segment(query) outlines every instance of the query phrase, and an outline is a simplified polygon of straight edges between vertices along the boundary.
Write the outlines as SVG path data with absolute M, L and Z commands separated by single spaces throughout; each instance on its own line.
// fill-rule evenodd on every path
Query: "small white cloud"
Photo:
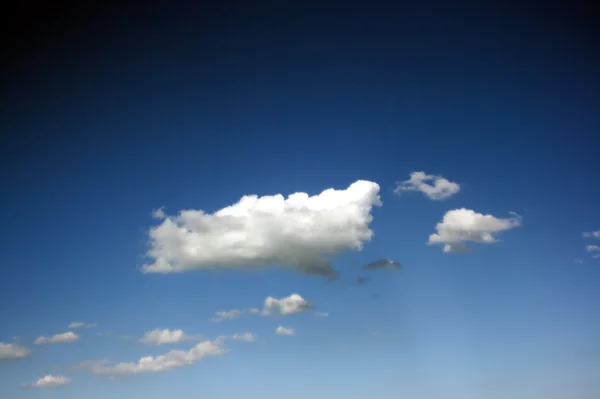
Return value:
M 163 329 L 163 330 L 158 329 L 154 329 L 145 333 L 143 337 L 140 340 L 141 343 L 155 345 L 172 344 L 182 342 L 191 338 L 185 334 L 183 330 L 180 329 L 176 330 Z
M 429 238 L 428 244 L 444 244 L 444 252 L 458 251 L 466 249 L 464 243 L 470 241 L 490 244 L 497 242 L 494 234 L 517 227 L 521 225 L 521 219 L 518 215 L 505 219 L 497 218 L 491 215 L 484 215 L 468 209 L 463 208 L 449 211 L 444 216 L 442 222 L 438 223 L 436 227 L 436 233 L 432 234 Z
M 31 354 L 31 350 L 28 348 L 20 345 L 16 343 L 9 344 L 0 342 L 0 360 L 11 360 L 15 359 L 24 358 Z
M 79 336 L 72 332 L 64 332 L 66 333 L 57 334 L 50 337 L 41 336 L 36 339 L 34 344 L 40 345 L 39 344 L 62 343 L 70 343 L 78 340 Z
M 290 267 L 307 274 L 318 274 L 333 278 L 338 273 L 332 268 L 330 258 L 343 250 L 361 250 L 365 242 L 371 240 L 373 233 L 368 226 L 372 220 L 371 210 L 375 206 L 381 206 L 378 184 L 367 181 L 357 181 L 344 190 L 328 189 L 312 197 L 305 193 L 290 194 L 286 199 L 283 195 L 266 196 L 248 195 L 241 198 L 239 202 L 210 214 L 202 210 L 181 210 L 177 216 L 168 216 L 157 226 L 150 229 L 149 234 L 150 249 L 147 254 L 152 262 L 141 267 L 144 272 L 164 273 L 185 271 L 193 269 L 214 269 L 222 268 L 255 269 L 270 266 Z
M 398 196 L 404 191 L 419 191 L 432 200 L 443 200 L 448 198 L 460 191 L 460 185 L 450 181 L 441 176 L 435 175 L 429 175 L 422 171 L 415 171 L 410 174 L 410 178 L 408 180 L 398 183 L 394 191 Z
M 98 326 L 97 325 L 97 323 L 89 323 L 78 321 L 72 321 L 68 326 L 68 328 L 74 329 L 75 328 L 81 328 L 86 327 L 90 328 Z
M 599 252 L 600 250 L 600 246 L 594 245 L 590 245 L 586 246 L 586 251 L 589 252 Z
M 221 311 L 217 312 L 215 316 L 211 321 L 216 322 L 221 322 L 227 320 L 233 320 L 238 318 L 242 315 L 243 311 L 241 310 L 234 309 L 234 310 L 225 311 Z
M 239 334 L 235 334 L 230 338 L 237 341 L 253 342 L 256 340 L 256 336 L 249 332 L 245 332 L 247 333 Z
M 295 314 L 312 308 L 312 304 L 308 301 L 304 299 L 298 294 L 293 294 L 288 297 L 278 299 L 271 297 L 266 298 L 264 304 L 263 309 L 261 314 L 264 316 L 275 314 L 281 315 L 283 316 Z
M 58 376 L 46 375 L 35 382 L 30 384 L 25 384 L 24 387 L 29 388 L 54 388 L 63 387 L 67 386 L 71 384 L 71 380 L 69 378 L 62 376 Z
M 600 230 L 596 230 L 598 231 L 586 232 L 582 233 L 582 236 L 585 238 L 589 238 L 596 237 L 594 238 L 600 239 Z
M 295 330 L 291 328 L 286 328 L 282 326 L 278 326 L 276 329 L 276 334 L 281 335 L 290 336 L 295 335 Z
M 249 311 L 251 314 L 258 314 L 260 313 L 260 309 L 256 308 L 250 308 Z
M 573 261 L 578 264 L 583 264 L 584 262 L 583 260 L 579 258 L 575 258 Z
M 223 345 L 223 339 L 218 339 L 211 341 L 207 340 L 196 345 L 187 351 L 179 350 L 172 350 L 163 355 L 155 356 L 147 356 L 140 358 L 138 362 L 123 362 L 112 366 L 108 365 L 104 362 L 88 363 L 86 365 L 94 374 L 109 375 L 151 373 L 160 372 L 175 368 L 190 366 L 207 357 L 212 356 L 218 356 L 222 355 L 228 351 Z
M 167 216 L 164 211 L 164 207 L 161 207 L 152 211 L 152 217 L 156 219 L 165 219 Z
M 314 315 L 317 316 L 321 317 L 325 317 L 329 316 L 329 313 L 327 312 L 314 312 Z

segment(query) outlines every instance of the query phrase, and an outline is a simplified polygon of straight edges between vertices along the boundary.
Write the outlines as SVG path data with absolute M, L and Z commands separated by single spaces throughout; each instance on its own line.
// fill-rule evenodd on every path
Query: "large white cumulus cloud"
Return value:
M 159 225 L 149 230 L 150 248 L 147 254 L 153 261 L 143 266 L 143 271 L 160 273 L 179 272 L 194 269 L 237 268 L 254 268 L 272 265 L 295 268 L 304 273 L 333 276 L 337 274 L 332 267 L 328 257 L 347 249 L 360 250 L 365 242 L 371 240 L 373 233 L 369 227 L 372 218 L 371 211 L 373 207 L 382 205 L 379 195 L 379 185 L 369 181 L 357 181 L 344 190 L 327 189 L 318 195 L 310 196 L 305 193 L 290 194 L 286 199 L 282 194 L 260 197 L 253 195 L 244 196 L 237 203 L 210 214 L 200 210 L 183 210 L 176 216 L 166 216 Z
M 468 241 L 484 243 L 493 243 L 497 241 L 494 235 L 499 232 L 517 227 L 521 225 L 521 218 L 517 215 L 513 214 L 511 218 L 497 218 L 492 215 L 486 215 L 464 208 L 448 211 L 444 216 L 442 222 L 438 223 L 436 227 L 436 233 L 430 235 L 428 244 L 444 244 L 444 252 L 459 251 L 466 249 L 464 243 Z

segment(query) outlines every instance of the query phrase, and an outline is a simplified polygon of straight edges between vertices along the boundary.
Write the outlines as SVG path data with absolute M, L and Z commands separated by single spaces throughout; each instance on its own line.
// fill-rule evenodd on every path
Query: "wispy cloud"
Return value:
M 394 191 L 398 195 L 406 191 L 419 191 L 432 200 L 443 200 L 448 198 L 460 191 L 460 185 L 454 182 L 452 182 L 441 176 L 437 175 L 429 175 L 422 171 L 415 171 L 410 174 L 410 178 L 408 180 L 398 183 Z
M 237 333 L 232 336 L 231 339 L 237 341 L 253 342 L 256 340 L 256 336 L 253 334 L 249 332 L 246 332 L 242 334 L 237 334 Z
M 392 260 L 388 258 L 383 258 L 373 262 L 369 263 L 363 267 L 364 269 L 371 270 L 396 270 L 401 268 L 402 267 L 400 263 L 396 261 Z
M 110 365 L 105 361 L 88 361 L 81 364 L 79 368 L 89 368 L 94 374 L 105 375 L 115 375 L 130 374 L 153 373 L 160 372 L 176 368 L 190 366 L 207 357 L 214 356 L 220 356 L 226 353 L 228 349 L 224 347 L 222 338 L 211 341 L 209 340 L 199 343 L 187 351 L 181 350 L 173 350 L 158 356 L 145 356 L 141 358 L 136 362 L 122 362 L 114 365 Z
M 185 334 L 183 330 L 179 329 L 175 330 L 163 329 L 155 329 L 145 333 L 143 337 L 140 340 L 141 343 L 153 345 L 157 345 L 172 344 L 190 340 L 194 338 Z
M 11 360 L 23 358 L 27 357 L 31 354 L 31 350 L 29 348 L 20 345 L 16 343 L 11 343 L 9 344 L 0 342 L 0 360 Z
M 76 334 L 72 332 L 67 332 L 63 333 L 57 334 L 50 337 L 40 336 L 35 340 L 34 344 L 38 345 L 42 344 L 65 343 L 71 343 L 77 341 L 80 337 Z
M 75 328 L 82 328 L 86 327 L 89 328 L 96 327 L 97 325 L 97 323 L 90 323 L 79 321 L 72 321 L 68 326 L 68 328 L 74 329 Z
M 34 382 L 35 383 L 23 384 L 23 388 L 56 388 L 63 387 L 67 386 L 71 384 L 71 380 L 68 377 L 60 376 L 47 375 Z
M 289 336 L 295 335 L 295 330 L 291 328 L 287 328 L 282 326 L 278 326 L 276 329 L 276 334 L 280 335 Z

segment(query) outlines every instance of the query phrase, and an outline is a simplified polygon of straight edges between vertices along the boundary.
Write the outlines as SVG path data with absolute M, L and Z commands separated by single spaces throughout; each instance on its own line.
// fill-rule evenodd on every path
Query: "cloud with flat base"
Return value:
M 211 213 L 200 210 L 182 210 L 176 216 L 158 215 L 161 223 L 149 230 L 149 250 L 146 255 L 152 261 L 141 268 L 146 273 L 166 273 L 181 272 L 197 269 L 233 269 L 254 270 L 272 266 L 292 268 L 305 274 L 317 274 L 333 279 L 338 276 L 338 272 L 332 268 L 331 257 L 348 250 L 361 250 L 365 242 L 371 241 L 373 233 L 369 226 L 373 218 L 371 214 L 373 207 L 382 205 L 379 195 L 379 185 L 373 182 L 360 180 L 343 190 L 328 189 L 317 195 L 310 196 L 301 192 L 289 195 L 286 199 L 282 194 L 270 196 L 245 195 L 236 203 Z
M 497 242 L 495 234 L 521 226 L 522 221 L 521 217 L 513 213 L 511 217 L 507 218 L 498 218 L 492 215 L 486 215 L 464 208 L 449 211 L 445 214 L 442 221 L 436 225 L 436 233 L 431 234 L 428 241 L 428 245 L 443 245 L 443 252 L 462 252 L 467 251 L 466 242 L 475 242 L 489 244 Z

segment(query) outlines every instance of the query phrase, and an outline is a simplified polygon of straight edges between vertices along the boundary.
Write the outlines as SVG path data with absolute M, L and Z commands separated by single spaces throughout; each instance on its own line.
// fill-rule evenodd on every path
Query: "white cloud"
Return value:
M 586 246 L 586 251 L 589 252 L 596 252 L 600 251 L 600 246 L 594 245 L 590 245 Z
M 450 181 L 441 176 L 435 175 L 429 175 L 422 171 L 415 171 L 410 174 L 410 178 L 408 180 L 398 183 L 394 191 L 398 196 L 404 191 L 419 191 L 432 200 L 443 200 L 448 198 L 460 191 L 460 185 Z
M 81 328 L 86 327 L 90 328 L 98 326 L 97 325 L 97 323 L 89 323 L 78 321 L 72 321 L 68 326 L 68 328 Z
M 254 269 L 272 265 L 295 268 L 304 273 L 334 277 L 338 274 L 331 266 L 329 257 L 345 250 L 361 250 L 364 243 L 372 238 L 373 232 L 368 228 L 372 218 L 371 211 L 374 206 L 381 206 L 378 184 L 367 181 L 357 181 L 344 190 L 329 189 L 311 197 L 305 193 L 294 193 L 286 198 L 282 195 L 266 196 L 248 195 L 241 198 L 239 202 L 212 213 L 207 213 L 202 210 L 181 210 L 177 216 L 168 216 L 157 226 L 149 230 L 150 249 L 147 255 L 153 262 L 142 267 L 143 272 L 169 273 L 197 269 L 223 268 Z
M 436 225 L 436 233 L 430 235 L 428 244 L 444 244 L 444 252 L 465 250 L 465 242 L 495 243 L 498 240 L 493 235 L 502 231 L 517 227 L 521 225 L 521 218 L 514 213 L 512 217 L 504 219 L 498 218 L 491 215 L 484 215 L 468 209 L 462 208 L 449 211 L 445 214 L 442 221 Z
M 290 328 L 286 328 L 282 326 L 278 326 L 276 329 L 276 334 L 281 335 L 290 336 L 295 335 L 295 330 Z
M 151 214 L 153 218 L 158 219 L 165 219 L 167 216 L 164 211 L 164 207 L 160 207 L 160 208 L 153 210 Z
M 23 358 L 29 356 L 32 351 L 28 348 L 20 345 L 16 343 L 8 344 L 0 342 L 0 360 L 9 360 Z
M 163 330 L 158 329 L 154 329 L 145 333 L 143 337 L 140 340 L 141 343 L 155 345 L 172 344 L 184 341 L 191 338 L 185 334 L 183 330 L 180 329 L 176 330 L 163 329 Z
M 260 309 L 256 308 L 250 308 L 249 311 L 251 314 L 258 314 L 260 313 Z
M 582 233 L 582 236 L 585 238 L 589 238 L 596 237 L 594 238 L 600 239 L 600 230 L 596 230 L 598 231 L 586 232 Z
M 276 314 L 284 316 L 301 312 L 313 308 L 312 304 L 308 301 L 304 299 L 298 294 L 293 294 L 288 297 L 278 299 L 271 297 L 265 298 L 264 305 L 261 315 L 266 316 Z
M 234 309 L 235 310 L 225 311 L 221 311 L 217 312 L 215 316 L 211 321 L 216 322 L 221 322 L 227 320 L 233 320 L 238 318 L 242 315 L 243 311 L 244 310 L 240 310 Z
M 35 344 L 61 343 L 70 343 L 78 340 L 79 336 L 72 332 L 64 332 L 66 333 L 57 334 L 50 337 L 41 336 L 36 339 L 34 343 Z
M 71 384 L 71 380 L 69 378 L 62 376 L 58 376 L 46 375 L 35 382 L 30 384 L 25 384 L 24 387 L 35 388 L 54 388 L 63 387 Z
M 327 312 L 314 312 L 314 315 L 317 316 L 321 317 L 325 317 L 329 316 L 329 313 Z
M 79 366 L 88 368 L 95 374 L 111 375 L 120 374 L 132 374 L 160 372 L 175 368 L 190 366 L 203 359 L 210 356 L 218 356 L 222 355 L 228 351 L 223 345 L 222 339 L 218 339 L 211 341 L 207 340 L 196 345 L 187 351 L 179 350 L 172 350 L 163 355 L 157 356 L 147 356 L 143 357 L 136 362 L 122 362 L 112 366 L 108 365 L 105 361 L 87 362 L 83 363 Z
M 234 334 L 231 338 L 234 340 L 238 341 L 253 342 L 256 340 L 256 336 L 249 332 L 245 332 L 247 333 L 239 334 Z

